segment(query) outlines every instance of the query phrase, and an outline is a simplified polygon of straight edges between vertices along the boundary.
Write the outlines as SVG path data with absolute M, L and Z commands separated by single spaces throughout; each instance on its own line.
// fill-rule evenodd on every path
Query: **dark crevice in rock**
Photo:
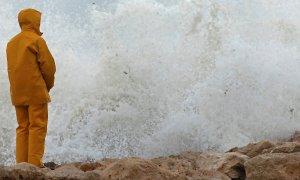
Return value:
M 237 178 L 232 178 L 232 180 L 245 180 L 246 178 L 246 171 L 244 165 L 240 164 L 238 164 L 232 168 L 234 169 L 234 170 L 239 173 L 239 177 Z

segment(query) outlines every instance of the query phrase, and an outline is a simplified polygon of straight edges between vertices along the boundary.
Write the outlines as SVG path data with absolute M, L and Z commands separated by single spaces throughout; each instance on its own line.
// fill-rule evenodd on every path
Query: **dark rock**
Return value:
M 59 167 L 59 165 L 53 162 L 48 162 L 44 163 L 44 166 L 52 170 L 53 170 Z

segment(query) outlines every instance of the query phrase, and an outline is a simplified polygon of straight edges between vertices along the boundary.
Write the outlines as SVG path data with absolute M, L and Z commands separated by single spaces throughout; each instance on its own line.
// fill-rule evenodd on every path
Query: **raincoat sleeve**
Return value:
M 41 72 L 46 84 L 48 91 L 54 86 L 55 74 L 56 70 L 56 66 L 54 60 L 54 59 L 47 46 L 46 41 L 42 38 L 41 37 L 38 41 L 38 60 Z

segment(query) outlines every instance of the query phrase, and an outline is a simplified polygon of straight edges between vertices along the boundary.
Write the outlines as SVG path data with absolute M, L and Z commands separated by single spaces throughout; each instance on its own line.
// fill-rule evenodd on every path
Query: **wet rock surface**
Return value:
M 53 162 L 45 163 L 46 168 L 38 168 L 26 163 L 21 163 L 11 167 L 0 166 L 0 179 L 9 180 L 59 180 L 68 179 L 72 180 L 81 179 L 91 180 L 95 179 L 106 180 L 150 180 L 154 179 L 161 180 L 226 180 L 270 180 L 300 180 L 300 152 L 299 131 L 292 136 L 291 142 L 281 142 L 263 141 L 249 144 L 243 147 L 235 147 L 224 153 L 206 152 L 185 152 L 167 157 L 160 157 L 152 159 L 144 159 L 136 157 L 119 159 L 106 159 L 93 162 L 76 162 L 67 164 L 59 165 Z

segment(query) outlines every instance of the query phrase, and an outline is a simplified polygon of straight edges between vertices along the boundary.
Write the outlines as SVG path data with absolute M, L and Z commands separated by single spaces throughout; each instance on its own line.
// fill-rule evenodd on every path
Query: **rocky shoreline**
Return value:
M 75 179 L 86 180 L 100 179 L 107 180 L 194 180 L 241 180 L 245 179 L 250 180 L 300 180 L 300 132 L 296 132 L 290 142 L 281 142 L 261 141 L 257 143 L 249 144 L 243 147 L 235 147 L 224 153 L 204 152 L 184 152 L 178 155 L 174 155 L 167 157 L 162 157 L 151 159 L 144 159 L 135 157 L 119 159 L 108 159 L 91 162 L 78 162 L 61 165 L 57 165 L 54 163 L 47 163 L 47 168 L 37 168 L 28 164 L 24 163 L 8 167 L 0 166 L 0 179 L 9 180 L 59 180 L 68 179 L 77 180 Z

